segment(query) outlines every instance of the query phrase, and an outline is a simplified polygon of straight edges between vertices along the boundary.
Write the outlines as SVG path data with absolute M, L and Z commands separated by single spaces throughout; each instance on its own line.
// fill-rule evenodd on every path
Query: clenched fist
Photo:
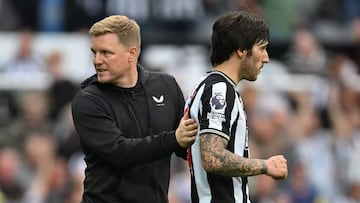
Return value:
M 278 180 L 284 179 L 287 177 L 288 173 L 287 161 L 284 157 L 283 155 L 275 155 L 277 156 L 273 156 L 266 160 L 265 161 L 267 169 L 266 175 L 270 176 L 275 179 Z

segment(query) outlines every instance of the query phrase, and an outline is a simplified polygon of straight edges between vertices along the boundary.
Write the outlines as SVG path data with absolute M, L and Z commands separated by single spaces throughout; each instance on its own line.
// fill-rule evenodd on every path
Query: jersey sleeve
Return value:
M 211 84 L 206 84 L 200 101 L 201 105 L 199 109 L 199 114 L 200 134 L 210 133 L 212 134 L 216 134 L 223 137 L 228 140 L 230 139 L 230 127 L 232 122 L 234 122 L 233 114 L 234 110 L 235 91 L 232 86 L 225 82 L 218 82 Z

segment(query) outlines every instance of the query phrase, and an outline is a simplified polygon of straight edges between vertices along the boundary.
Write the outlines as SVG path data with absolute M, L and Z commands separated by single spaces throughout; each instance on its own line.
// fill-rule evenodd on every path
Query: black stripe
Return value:
M 247 195 L 246 191 L 246 187 L 248 182 L 248 178 L 247 177 L 243 177 L 241 178 L 242 180 L 242 187 L 243 199 L 243 203 L 246 203 L 248 198 Z
M 234 193 L 234 189 L 232 177 L 223 176 L 212 173 L 207 173 L 207 178 L 209 183 L 211 194 L 211 203 L 235 203 Z
M 248 197 L 247 196 L 246 188 L 248 183 L 248 177 L 243 177 L 241 178 L 242 180 L 242 185 L 243 201 L 244 203 L 247 202 Z M 248 158 L 249 156 L 248 150 L 247 147 L 244 151 L 244 157 Z
M 232 118 L 231 115 L 232 111 L 234 107 L 235 99 L 235 91 L 233 87 L 228 84 L 230 83 L 226 83 L 226 103 L 227 101 L 225 112 L 225 118 L 227 118 L 226 122 L 223 122 L 222 125 L 223 130 L 222 131 L 227 134 L 231 137 L 230 132 L 227 130 L 231 128 L 230 127 L 231 123 L 230 123 Z M 232 132 L 236 132 L 235 131 L 236 128 L 232 129 Z M 234 152 L 234 150 L 230 151 L 233 152 Z
M 231 132 L 230 139 L 228 143 L 227 149 L 233 153 L 234 153 L 235 149 L 234 150 L 235 141 L 236 137 L 235 137 L 237 126 L 238 128 L 237 124 L 239 123 L 235 122 L 231 129 Z M 237 114 L 237 116 L 236 120 L 238 120 L 240 116 L 240 114 Z
M 192 162 L 189 162 L 190 173 L 191 177 L 191 201 L 194 203 L 199 202 L 199 198 L 197 190 L 196 182 L 195 181 L 194 170 L 192 160 L 192 156 L 191 147 L 189 147 L 189 151 L 188 151 L 191 161 Z

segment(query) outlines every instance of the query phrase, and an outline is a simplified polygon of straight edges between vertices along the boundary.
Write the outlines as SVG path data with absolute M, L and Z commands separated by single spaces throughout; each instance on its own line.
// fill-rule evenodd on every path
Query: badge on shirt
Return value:
M 226 103 L 225 98 L 222 94 L 221 92 L 217 92 L 219 93 L 214 93 L 214 96 L 210 99 L 210 103 L 212 111 L 216 111 L 224 109 L 226 107 Z
M 207 115 L 207 119 L 212 120 L 223 122 L 225 122 L 226 121 L 224 113 L 225 113 L 226 102 L 225 98 L 221 92 L 216 92 L 212 97 L 210 100 L 211 112 L 210 111 Z

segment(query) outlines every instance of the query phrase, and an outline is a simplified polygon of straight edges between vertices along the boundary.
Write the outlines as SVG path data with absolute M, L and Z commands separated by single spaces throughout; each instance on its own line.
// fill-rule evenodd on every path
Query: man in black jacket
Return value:
M 72 105 L 72 112 L 75 126 L 80 138 L 87 166 L 85 172 L 83 203 L 116 202 L 152 202 L 157 203 L 168 202 L 167 196 L 170 172 L 170 159 L 173 152 L 186 159 L 186 148 L 194 142 L 197 126 L 193 119 L 189 119 L 187 111 L 183 117 L 184 98 L 181 90 L 176 81 L 172 76 L 162 73 L 154 73 L 144 70 L 138 63 L 141 42 L 140 35 L 140 28 L 136 22 L 124 16 L 114 15 L 103 19 L 94 24 L 90 29 L 91 41 L 91 48 L 96 74 L 84 81 L 81 85 L 82 89 L 74 99 Z

